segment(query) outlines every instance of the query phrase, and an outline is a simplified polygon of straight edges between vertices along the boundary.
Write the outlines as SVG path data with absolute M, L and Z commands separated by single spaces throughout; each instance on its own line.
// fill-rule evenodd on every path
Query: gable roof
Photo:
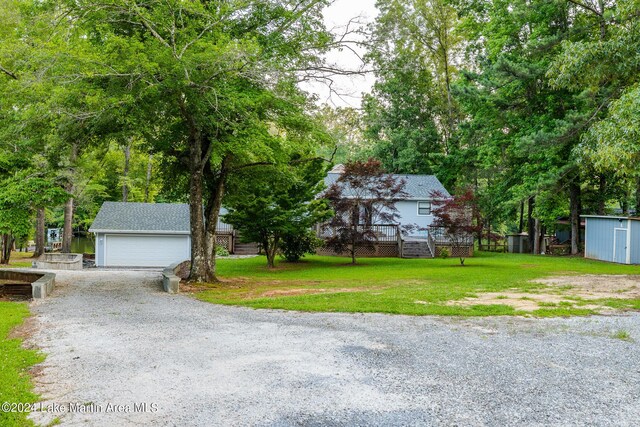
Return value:
M 435 191 L 438 191 L 446 197 L 450 197 L 449 193 L 435 175 L 424 175 L 402 174 L 393 174 L 392 176 L 397 179 L 401 179 L 405 181 L 405 191 L 408 195 L 404 200 L 423 200 L 432 198 L 431 193 Z M 330 171 L 325 179 L 325 185 L 328 187 L 337 181 L 341 174 Z
M 104 202 L 89 231 L 94 232 L 124 232 L 141 233 L 190 234 L 189 204 L 118 202 Z

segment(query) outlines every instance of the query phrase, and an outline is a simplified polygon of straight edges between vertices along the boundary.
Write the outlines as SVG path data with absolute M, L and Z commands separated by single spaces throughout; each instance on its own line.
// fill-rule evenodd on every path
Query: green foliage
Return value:
M 9 236 L 17 242 L 19 246 L 25 243 L 32 230 L 32 222 L 36 208 L 54 206 L 61 203 L 68 197 L 67 193 L 55 184 L 48 180 L 31 176 L 26 176 L 21 172 L 22 176 L 9 178 L 1 182 L 2 188 L 0 192 L 0 233 Z M 4 260 L 8 262 L 8 257 Z
M 0 400 L 3 402 L 23 404 L 34 403 L 40 399 L 33 392 L 33 386 L 30 380 L 28 371 L 31 366 L 42 361 L 44 357 L 35 351 L 23 348 L 21 340 L 14 338 L 8 338 L 9 332 L 15 327 L 21 324 L 29 314 L 28 306 L 24 303 L 0 301 L 0 366 Z M 28 412 L 12 412 L 0 411 L 0 425 L 10 427 L 26 426 L 34 424 L 27 419 Z
M 440 249 L 439 258 L 444 259 L 445 259 L 449 258 L 450 254 L 447 248 L 442 248 Z
M 317 249 L 322 246 L 323 242 L 322 240 L 318 238 L 313 230 L 307 230 L 306 232 L 292 233 L 288 233 L 283 236 L 280 248 L 281 255 L 289 262 L 298 262 L 303 257 L 308 254 L 314 254 Z
M 366 57 L 376 71 L 376 81 L 371 95 L 366 95 L 363 101 L 365 137 L 373 145 L 369 154 L 381 160 L 386 171 L 404 173 L 432 173 L 439 171 L 445 156 L 451 152 L 455 145 L 452 137 L 459 119 L 458 106 L 451 94 L 451 84 L 458 73 L 452 59 L 459 55 L 462 41 L 455 31 L 457 12 L 443 0 L 423 1 L 404 1 L 379 1 L 377 5 L 381 12 L 372 28 L 373 37 Z M 448 174 L 441 173 L 441 178 L 449 178 Z
M 637 112 L 640 107 L 640 78 L 638 72 L 640 65 L 640 24 L 637 14 L 640 4 L 639 0 L 623 0 L 608 4 L 602 4 L 601 16 L 584 10 L 580 17 L 585 27 L 600 30 L 580 39 L 566 40 L 559 55 L 555 59 L 548 73 L 553 85 L 581 93 L 592 112 L 582 137 L 582 144 L 576 149 L 585 164 L 594 166 L 597 171 L 612 171 L 620 178 L 639 175 L 634 165 L 640 156 L 638 141 L 640 137 L 640 123 Z
M 226 257 L 230 255 L 230 254 L 226 247 L 220 246 L 221 245 L 216 245 L 215 252 L 216 256 L 222 257 Z
M 291 243 L 296 239 L 303 239 L 313 225 L 328 218 L 330 211 L 325 201 L 315 198 L 322 188 L 325 169 L 320 160 L 276 167 L 254 168 L 240 175 L 229 184 L 230 190 L 225 202 L 229 212 L 223 216 L 223 220 L 232 225 L 240 232 L 243 239 L 250 242 L 258 242 L 266 253 L 269 266 L 273 267 L 275 255 L 281 246 L 282 239 L 287 237 Z

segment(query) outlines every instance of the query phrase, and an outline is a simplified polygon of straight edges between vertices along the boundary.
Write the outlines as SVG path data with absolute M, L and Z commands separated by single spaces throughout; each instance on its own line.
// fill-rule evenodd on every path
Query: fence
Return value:
M 504 244 L 492 243 L 488 243 L 490 244 L 479 244 L 478 249 L 479 251 L 496 252 L 503 252 L 507 253 L 508 245 Z

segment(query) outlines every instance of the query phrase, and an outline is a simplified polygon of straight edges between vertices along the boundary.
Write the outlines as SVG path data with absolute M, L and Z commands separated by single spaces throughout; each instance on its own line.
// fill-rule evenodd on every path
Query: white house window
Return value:
M 418 204 L 418 215 L 421 216 L 426 216 L 431 215 L 431 202 L 429 201 L 419 201 Z

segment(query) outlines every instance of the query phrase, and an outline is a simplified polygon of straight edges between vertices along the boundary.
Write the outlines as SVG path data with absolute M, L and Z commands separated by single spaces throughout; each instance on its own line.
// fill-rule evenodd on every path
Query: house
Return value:
M 640 264 L 640 218 L 620 216 L 610 216 L 584 215 L 585 223 L 585 257 L 588 258 L 624 264 Z
M 400 226 L 418 226 L 412 228 L 409 232 L 409 236 L 421 237 L 426 237 L 427 233 L 426 228 L 431 225 L 434 219 L 432 212 L 432 193 L 437 192 L 443 194 L 446 198 L 451 196 L 435 175 L 394 174 L 393 177 L 406 183 L 404 190 L 407 194 L 406 198 L 400 200 L 395 203 L 399 215 L 398 222 Z M 325 184 L 327 188 L 336 182 L 341 175 L 342 165 L 338 165 L 330 171 L 325 179 Z
M 95 258 L 97 267 L 164 267 L 172 263 L 190 259 L 191 251 L 189 206 L 186 204 L 114 202 L 104 202 L 89 231 L 95 234 Z
M 373 248 L 358 248 L 359 256 L 401 257 L 410 258 L 431 258 L 437 256 L 443 247 L 453 256 L 458 256 L 457 250 L 464 256 L 471 256 L 473 252 L 473 242 L 470 235 L 469 245 L 453 249 L 443 230 L 430 227 L 435 219 L 432 213 L 433 193 L 437 192 L 446 197 L 451 196 L 435 175 L 393 174 L 394 178 L 405 181 L 405 197 L 395 202 L 395 206 L 398 212 L 397 224 L 383 224 L 378 222 L 372 217 L 371 225 L 366 226 L 373 228 L 377 236 L 377 240 Z M 343 170 L 343 165 L 338 165 L 330 171 L 325 179 L 325 184 L 327 188 L 338 180 Z M 334 232 L 330 227 L 319 225 L 317 232 L 319 238 L 327 238 Z M 337 255 L 327 248 L 320 248 L 317 253 L 328 255 Z

